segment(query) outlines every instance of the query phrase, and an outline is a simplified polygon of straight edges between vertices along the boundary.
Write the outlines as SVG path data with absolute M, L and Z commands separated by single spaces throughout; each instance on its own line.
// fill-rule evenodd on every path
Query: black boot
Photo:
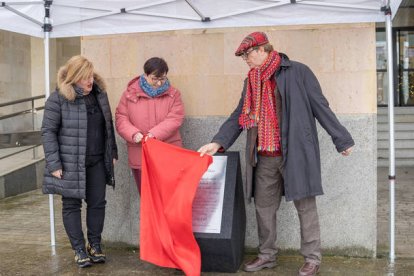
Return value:
M 88 244 L 88 245 L 87 249 L 89 258 L 91 259 L 93 263 L 105 263 L 106 259 L 106 257 L 104 253 L 102 251 L 100 244 Z
M 80 268 L 83 268 L 91 266 L 92 264 L 90 259 L 86 253 L 85 249 L 84 248 L 80 248 L 75 250 L 75 261 Z

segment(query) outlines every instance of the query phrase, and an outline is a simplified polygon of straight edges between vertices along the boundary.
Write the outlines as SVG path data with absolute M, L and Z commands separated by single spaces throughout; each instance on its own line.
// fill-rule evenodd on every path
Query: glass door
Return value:
M 399 106 L 414 106 L 414 30 L 397 30 L 396 34 L 397 38 L 396 40 L 397 44 L 397 66 L 398 70 L 397 89 L 399 97 Z

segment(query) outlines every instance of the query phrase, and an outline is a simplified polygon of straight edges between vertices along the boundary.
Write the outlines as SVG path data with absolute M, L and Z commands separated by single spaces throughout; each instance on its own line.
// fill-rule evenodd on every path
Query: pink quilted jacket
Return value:
M 183 122 L 184 118 L 184 108 L 179 91 L 175 88 L 171 86 L 166 92 L 156 97 L 152 98 L 145 94 L 139 85 L 139 77 L 136 77 L 128 83 L 127 89 L 123 93 L 119 103 L 116 109 L 115 117 L 116 121 L 116 129 L 120 136 L 127 141 L 129 166 L 136 169 L 141 167 L 141 143 L 137 144 L 133 142 L 133 137 L 138 131 L 145 135 L 149 132 L 155 136 L 158 140 L 178 146 L 183 146 L 179 129 Z

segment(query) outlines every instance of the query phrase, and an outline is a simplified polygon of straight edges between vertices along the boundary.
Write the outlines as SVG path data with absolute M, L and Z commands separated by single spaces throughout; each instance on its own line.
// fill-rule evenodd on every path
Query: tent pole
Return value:
M 52 1 L 45 1 L 44 5 L 45 7 L 45 13 L 43 29 L 44 31 L 44 66 L 45 72 L 44 70 L 45 76 L 45 96 L 47 100 L 50 94 L 50 81 L 49 76 L 50 78 L 49 66 L 50 68 L 49 59 L 49 41 L 51 28 L 50 19 L 50 6 L 52 3 Z M 55 225 L 54 210 L 54 206 L 53 195 L 49 193 L 49 202 L 50 224 L 50 230 L 51 240 L 52 252 L 55 253 L 55 247 L 56 243 L 55 238 Z
M 386 24 L 386 32 L 387 54 L 387 61 L 388 83 L 388 112 L 389 134 L 389 190 L 390 210 L 389 217 L 390 221 L 389 230 L 390 245 L 389 260 L 391 266 L 393 266 L 395 261 L 395 155 L 394 132 L 394 87 L 393 64 L 392 25 L 391 11 L 388 0 L 387 6 L 385 10 Z

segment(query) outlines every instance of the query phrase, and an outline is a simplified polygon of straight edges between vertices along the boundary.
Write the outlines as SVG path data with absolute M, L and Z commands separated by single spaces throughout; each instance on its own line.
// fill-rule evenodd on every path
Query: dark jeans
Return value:
M 140 196 L 141 194 L 141 170 L 139 169 L 131 169 L 134 177 L 135 181 L 139 194 Z
M 87 205 L 86 221 L 87 227 L 87 236 L 90 244 L 101 244 L 101 234 L 103 230 L 104 223 L 106 202 L 105 197 L 106 193 L 105 174 L 105 169 L 103 160 L 102 160 L 92 166 L 86 168 L 86 197 L 85 201 Z M 64 226 L 71 243 L 72 247 L 74 250 L 85 247 L 85 241 L 82 229 L 81 211 L 82 203 L 81 199 L 61 197 L 63 205 L 62 212 Z

